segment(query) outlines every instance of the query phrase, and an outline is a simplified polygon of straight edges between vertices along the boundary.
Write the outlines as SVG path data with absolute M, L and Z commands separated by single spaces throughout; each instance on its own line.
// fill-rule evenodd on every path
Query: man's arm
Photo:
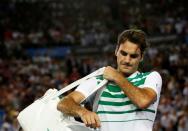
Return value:
M 118 72 L 118 71 L 113 68 L 109 66 L 105 68 L 104 74 L 104 78 L 115 82 L 123 91 L 129 98 L 132 102 L 140 108 L 143 109 L 147 108 L 148 106 L 156 100 L 157 96 L 156 92 L 151 88 L 149 87 L 139 88 L 130 83 L 127 79 L 125 79 L 123 75 Z
M 85 98 L 85 96 L 81 93 L 77 91 L 73 91 L 73 92 L 60 101 L 57 106 L 57 109 L 62 112 L 69 115 L 73 116 L 80 117 L 85 124 L 85 125 L 93 128 L 97 128 L 100 127 L 100 122 L 99 118 L 95 112 L 92 112 L 81 106 L 80 104 Z

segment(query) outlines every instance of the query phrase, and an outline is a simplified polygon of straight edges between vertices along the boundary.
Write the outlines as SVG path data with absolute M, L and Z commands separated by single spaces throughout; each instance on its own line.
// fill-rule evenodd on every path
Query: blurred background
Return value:
M 35 100 L 42 96 L 47 89 L 52 88 L 60 89 L 64 87 L 68 84 L 82 77 L 103 66 L 110 65 L 115 67 L 114 56 L 114 52 L 118 34 L 126 29 L 133 28 L 142 29 L 147 33 L 150 44 L 150 46 L 145 55 L 145 59 L 141 67 L 145 71 L 155 70 L 159 71 L 163 79 L 163 84 L 160 102 L 154 127 L 154 131 L 188 131 L 188 51 L 188 3 L 184 0 L 156 0 L 97 0 L 93 1 L 89 0 L 1 0 L 0 3 L 0 131 L 18 131 L 19 126 L 16 119 L 18 112 L 30 104 Z

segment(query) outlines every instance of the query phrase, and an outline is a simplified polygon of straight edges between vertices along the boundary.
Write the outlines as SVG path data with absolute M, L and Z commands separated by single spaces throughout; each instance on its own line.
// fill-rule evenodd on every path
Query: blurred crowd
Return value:
M 175 45 L 177 46 L 172 46 L 168 47 L 166 46 L 162 47 L 152 61 L 153 61 L 153 67 L 159 68 L 159 72 L 161 73 L 163 79 L 163 83 L 160 101 L 158 109 L 157 119 L 155 125 L 155 131 L 187 131 L 188 129 L 188 73 L 187 75 L 188 67 L 188 58 L 187 60 L 188 53 L 184 53 L 188 51 L 188 46 L 186 45 Z
M 87 45 L 97 45 L 112 44 L 114 43 L 116 34 L 127 28 L 139 28 L 145 31 L 150 36 L 162 35 L 177 34 L 181 36 L 186 41 L 188 41 L 188 23 L 186 15 L 187 9 L 183 0 L 177 2 L 174 0 L 163 0 L 157 1 L 147 0 L 143 1 L 139 0 L 129 0 L 125 1 L 121 0 L 97 0 L 91 4 L 89 0 L 76 1 L 74 0 L 67 1 L 65 0 L 49 2 L 47 0 L 42 3 L 34 0 L 32 2 L 21 0 L 8 0 L 11 1 L 19 1 L 17 2 L 11 2 L 11 4 L 7 4 L 7 1 L 3 0 L 0 4 L 0 17 L 2 18 L 0 21 L 0 31 L 3 36 L 2 38 L 7 48 L 13 48 L 24 44 L 25 46 L 33 44 L 35 45 L 62 44 L 73 44 L 86 46 Z
M 186 15 L 187 7 L 186 9 L 183 0 L 177 2 L 174 0 L 163 0 L 157 1 L 147 0 L 143 1 L 139 0 L 130 0 L 126 1 L 120 0 L 97 0 L 91 4 L 89 0 L 75 1 L 77 0 L 65 0 L 50 2 L 44 1 L 42 4 L 34 0 L 30 2 L 19 0 L 3 0 L 0 4 L 0 36 L 0 127 L 0 131 L 18 131 L 19 127 L 16 117 L 21 110 L 43 95 L 45 91 L 51 88 L 61 89 L 72 82 L 82 77 L 103 66 L 110 65 L 115 67 L 113 52 L 107 54 L 103 53 L 91 56 L 86 54 L 83 58 L 71 53 L 67 54 L 64 58 L 55 58 L 48 56 L 37 56 L 31 57 L 25 56 L 23 47 L 41 46 L 66 45 L 78 45 L 86 47 L 93 45 L 99 46 L 104 48 L 115 43 L 117 38 L 118 33 L 127 28 L 139 28 L 145 31 L 149 37 L 161 36 L 165 36 L 173 34 L 177 35 L 178 41 L 164 42 L 151 44 L 151 48 L 148 49 L 145 55 L 145 60 L 141 68 L 145 71 L 156 70 L 162 75 L 163 80 L 163 84 L 160 103 L 159 102 L 158 112 L 154 127 L 154 131 L 188 131 L 188 58 L 188 23 Z M 58 9 L 61 11 L 54 10 Z

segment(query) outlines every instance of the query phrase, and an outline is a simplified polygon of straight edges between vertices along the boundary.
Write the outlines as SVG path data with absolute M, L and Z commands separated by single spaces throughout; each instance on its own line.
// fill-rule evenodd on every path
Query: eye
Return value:
M 124 52 L 125 51 L 120 51 L 121 55 L 126 56 L 127 56 L 128 53 Z
M 136 54 L 131 54 L 130 57 L 132 58 L 136 58 L 140 55 Z

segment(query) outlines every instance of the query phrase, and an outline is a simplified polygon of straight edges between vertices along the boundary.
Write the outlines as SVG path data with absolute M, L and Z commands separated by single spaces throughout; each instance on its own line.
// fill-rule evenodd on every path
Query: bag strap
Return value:
M 92 77 L 98 76 L 103 74 L 105 67 L 103 67 L 86 76 L 72 83 L 58 91 L 52 98 L 53 99 L 57 98 L 58 97 L 64 93 L 72 89 L 80 84 L 86 80 Z M 102 83 L 101 81 L 101 84 L 97 85 L 97 88 L 101 88 L 99 87 L 102 86 L 103 83 L 104 85 L 107 80 L 106 80 Z M 93 93 L 92 91 L 91 95 Z
M 93 105 L 93 109 L 92 107 L 93 112 L 97 112 L 98 106 L 98 102 L 102 93 L 105 88 L 105 86 L 101 86 L 103 87 L 99 89 L 96 94 L 94 100 Z
M 108 80 L 105 79 L 101 81 L 95 88 L 92 92 L 90 92 L 88 96 L 89 96 L 98 90 L 102 87 L 107 84 Z M 81 103 L 87 98 L 83 99 L 80 103 Z

